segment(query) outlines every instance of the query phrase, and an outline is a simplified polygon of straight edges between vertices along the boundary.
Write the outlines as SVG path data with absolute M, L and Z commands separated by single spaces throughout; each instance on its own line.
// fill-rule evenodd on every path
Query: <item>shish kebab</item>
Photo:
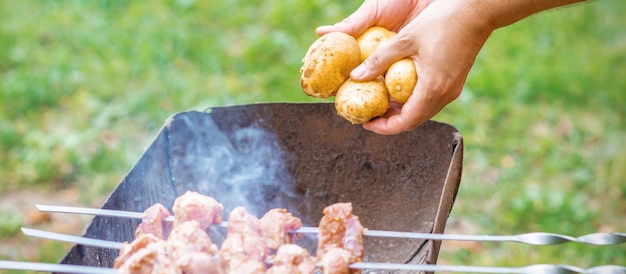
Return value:
M 465 266 L 443 265 L 387 263 L 365 262 L 351 263 L 350 268 L 388 270 L 405 270 L 412 271 L 445 272 L 482 273 L 522 273 L 526 274 L 537 273 L 553 274 L 576 273 L 626 273 L 626 267 L 613 265 L 608 265 L 598 266 L 586 269 L 574 266 L 566 265 L 560 265 L 540 264 L 521 267 L 501 267 L 479 266 Z M 83 266 L 51 264 L 43 263 L 4 261 L 0 261 L 0 269 L 21 270 L 45 271 L 69 273 L 85 273 L 116 274 L 117 270 L 110 268 Z M 22 231 L 25 235 L 42 238 L 67 242 L 88 246 L 116 249 L 120 247 L 122 243 L 111 241 L 94 239 L 28 228 L 22 228 Z
M 575 242 L 593 245 L 612 245 L 626 243 L 626 233 L 594 233 L 576 237 L 552 233 L 540 232 L 535 232 L 513 235 L 477 235 L 443 234 L 391 231 L 366 229 L 363 233 L 364 236 L 376 237 L 399 238 L 405 238 L 435 240 L 473 241 L 484 242 L 515 242 L 533 245 L 552 245 L 561 244 L 569 242 Z M 42 212 L 80 214 L 137 219 L 141 219 L 143 212 L 138 212 L 80 207 L 36 204 L 37 209 Z M 292 232 L 295 233 L 306 233 L 315 234 L 319 232 L 318 227 L 302 227 Z M 174 221 L 174 216 L 170 216 L 165 219 L 167 221 Z M 222 222 L 221 227 L 228 227 L 228 222 Z

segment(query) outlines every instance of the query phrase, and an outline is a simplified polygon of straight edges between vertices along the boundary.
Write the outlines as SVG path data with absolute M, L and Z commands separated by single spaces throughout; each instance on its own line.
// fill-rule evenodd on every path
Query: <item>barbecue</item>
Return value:
M 501 235 L 497 236 L 481 235 L 458 235 L 367 230 L 362 234 L 373 237 L 389 237 L 444 240 L 516 242 L 535 245 L 547 245 L 562 244 L 568 242 L 577 242 L 595 245 L 612 245 L 626 242 L 626 233 L 595 233 L 575 238 L 571 236 L 538 232 L 515 235 Z M 524 267 L 457 266 L 450 266 L 366 262 L 364 263 L 353 263 L 348 266 L 352 269 L 396 270 L 431 271 L 449 271 L 491 273 L 622 273 L 626 272 L 626 267 L 609 265 L 583 269 L 578 267 L 566 265 L 532 265 Z M 23 232 L 27 235 L 44 238 L 75 243 L 87 246 L 115 249 L 121 249 L 123 243 L 100 240 L 31 229 L 23 228 Z M 68 265 L 33 264 L 14 262 L 0 262 L 0 268 L 45 270 L 50 271 L 54 269 L 66 269 L 59 272 L 78 273 L 115 273 L 113 269 L 74 266 Z M 139 219 L 145 216 L 140 212 L 133 212 L 62 206 L 37 205 L 40 210 L 46 212 L 91 214 L 103 216 L 113 216 L 121 218 L 134 218 Z M 302 227 L 292 232 L 297 233 L 319 233 L 319 229 L 314 227 Z M 173 218 L 167 217 L 165 221 L 174 222 Z M 223 222 L 220 226 L 227 227 L 227 223 Z M 276 259 L 267 264 L 276 263 Z M 325 263 L 322 259 L 320 266 Z M 281 247 L 295 245 L 288 244 Z
M 337 202 L 351 202 L 365 227 L 374 229 L 431 233 L 442 233 L 460 181 L 462 153 L 462 140 L 458 131 L 451 126 L 435 122 L 428 122 L 417 130 L 396 136 L 380 136 L 346 122 L 336 115 L 332 104 L 326 103 L 295 104 L 277 103 L 214 108 L 203 112 L 186 112 L 177 114 L 168 119 L 157 137 L 101 208 L 140 212 L 157 202 L 172 209 L 175 198 L 190 190 L 217 198 L 224 206 L 224 211 L 229 212 L 241 205 L 257 216 L 273 208 L 285 208 L 300 218 L 304 226 L 315 227 L 321 218 L 324 207 Z M 364 261 L 381 262 L 435 264 L 440 242 L 421 239 L 365 238 L 365 250 L 377 250 L 364 255 Z M 120 242 L 132 240 L 140 220 L 99 216 L 94 218 L 86 230 L 84 237 Z M 60 263 L 65 264 L 112 267 L 118 251 L 108 249 L 78 245 L 72 248 Z M 306 237 L 301 244 L 313 253 L 317 244 L 315 237 Z M 216 231 L 210 236 L 219 247 L 225 237 L 224 231 Z
M 614 244 L 626 241 L 626 235 L 618 233 L 600 233 L 579 237 L 541 233 L 507 236 L 457 235 L 443 234 L 448 215 L 451 210 L 460 182 L 463 148 L 462 137 L 454 127 L 431 120 L 410 132 L 394 136 L 380 136 L 353 125 L 338 117 L 331 103 L 274 103 L 212 108 L 202 112 L 193 111 L 179 113 L 169 118 L 146 151 L 99 209 L 78 209 L 73 213 L 96 214 L 82 237 L 70 237 L 49 232 L 23 229 L 26 234 L 76 242 L 59 264 L 26 265 L 19 262 L 0 262 L 0 268 L 20 269 L 37 267 L 50 272 L 72 272 L 115 273 L 112 268 L 122 242 L 133 240 L 138 227 L 147 230 L 167 231 L 173 219 L 163 210 L 176 209 L 175 199 L 189 190 L 217 198 L 227 213 L 241 206 L 257 217 L 271 209 L 284 208 L 302 220 L 302 227 L 295 231 L 304 236 L 297 243 L 312 254 L 317 252 L 317 226 L 327 205 L 350 201 L 355 214 L 367 229 L 363 234 L 364 247 L 363 261 L 350 264 L 350 268 L 418 272 L 447 271 L 508 273 L 579 273 L 587 270 L 574 267 L 545 265 L 511 268 L 456 266 L 436 266 L 441 241 L 450 239 L 480 241 L 514 241 L 535 244 L 551 244 L 575 241 L 597 244 Z M 209 217 L 212 244 L 220 247 L 228 235 L 223 220 Z M 599 266 L 594 271 L 625 270 L 616 266 Z M 158 203 L 163 206 L 154 208 L 155 215 L 144 216 L 143 212 Z M 73 209 L 47 206 L 48 211 L 69 212 Z M 150 228 L 141 224 L 144 217 L 158 225 Z

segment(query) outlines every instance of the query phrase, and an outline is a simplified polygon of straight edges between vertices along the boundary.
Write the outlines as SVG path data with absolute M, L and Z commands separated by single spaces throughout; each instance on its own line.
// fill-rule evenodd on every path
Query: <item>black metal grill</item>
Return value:
M 212 196 L 225 205 L 225 213 L 238 206 L 243 206 L 260 217 L 264 211 L 277 207 L 286 208 L 302 220 L 305 226 L 317 226 L 325 206 L 338 202 L 352 202 L 354 211 L 366 228 L 384 230 L 442 233 L 460 183 L 463 147 L 461 135 L 450 125 L 430 121 L 410 132 L 393 136 L 382 136 L 369 132 L 338 117 L 332 103 L 274 103 L 214 108 L 206 112 L 182 112 L 171 117 L 139 160 L 106 201 L 101 208 L 134 211 L 142 211 L 158 201 L 170 209 L 175 198 L 189 190 Z M 423 264 L 435 264 L 441 242 L 415 239 L 365 238 L 365 261 Z M 117 241 L 132 241 L 139 220 L 104 217 L 95 217 L 86 230 L 85 237 Z M 111 267 L 118 252 L 114 250 L 77 245 L 71 248 L 61 263 L 68 264 Z M 316 242 L 312 239 L 305 239 L 300 243 L 314 253 Z M 224 236 L 224 231 L 211 231 L 212 238 L 219 245 Z

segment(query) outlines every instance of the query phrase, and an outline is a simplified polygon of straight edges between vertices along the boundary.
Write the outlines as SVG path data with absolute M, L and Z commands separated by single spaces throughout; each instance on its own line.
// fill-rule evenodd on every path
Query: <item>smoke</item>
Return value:
M 170 130 L 177 132 L 171 135 L 171 166 L 174 182 L 180 194 L 190 189 L 213 197 L 225 206 L 225 214 L 237 206 L 243 206 L 251 213 L 260 217 L 269 209 L 279 207 L 288 208 L 296 203 L 297 199 L 293 189 L 293 178 L 289 173 L 286 161 L 291 155 L 282 148 L 275 134 L 268 132 L 262 127 L 256 124 L 243 127 L 233 124 L 226 130 L 220 129 L 210 116 L 203 114 L 200 120 L 193 116 L 181 116 L 184 127 L 177 128 L 174 124 Z

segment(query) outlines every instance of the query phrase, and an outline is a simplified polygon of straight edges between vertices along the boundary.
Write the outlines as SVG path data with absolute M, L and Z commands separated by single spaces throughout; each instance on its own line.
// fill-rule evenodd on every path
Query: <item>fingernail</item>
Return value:
M 366 71 L 366 67 L 364 63 L 361 64 L 351 71 L 351 78 L 361 78 L 365 75 Z
M 331 26 L 325 25 L 324 26 L 320 26 L 316 28 L 316 33 L 319 37 L 320 36 L 329 32 L 332 31 L 331 28 Z

